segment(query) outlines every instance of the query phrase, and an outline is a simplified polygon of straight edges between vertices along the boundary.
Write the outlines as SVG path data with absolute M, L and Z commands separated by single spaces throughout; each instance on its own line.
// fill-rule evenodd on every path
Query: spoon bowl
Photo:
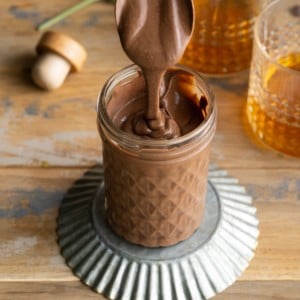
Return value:
M 121 43 L 125 52 L 132 61 L 141 67 L 147 69 L 163 69 L 172 66 L 178 62 L 183 54 L 192 34 L 194 23 L 194 9 L 192 0 L 117 0 L 115 7 L 115 17 Z

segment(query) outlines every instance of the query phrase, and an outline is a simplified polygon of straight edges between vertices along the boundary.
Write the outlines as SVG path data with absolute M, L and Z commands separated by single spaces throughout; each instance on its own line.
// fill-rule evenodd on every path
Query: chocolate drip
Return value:
M 140 66 L 144 75 L 147 89 L 147 101 L 146 110 L 137 114 L 132 117 L 132 128 L 135 134 L 159 139 L 164 138 L 168 139 L 177 137 L 181 135 L 180 129 L 176 121 L 160 107 L 161 100 L 160 95 L 160 90 L 163 78 L 167 70 L 179 61 L 191 36 L 193 25 L 193 6 L 191 1 L 157 0 L 117 0 L 116 7 L 116 18 L 117 26 L 122 46 L 124 50 L 130 59 Z

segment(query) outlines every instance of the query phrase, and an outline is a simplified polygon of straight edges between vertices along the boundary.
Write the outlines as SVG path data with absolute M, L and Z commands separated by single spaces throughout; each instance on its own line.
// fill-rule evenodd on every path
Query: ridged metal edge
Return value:
M 192 253 L 174 261 L 166 261 L 152 262 L 140 260 L 135 261 L 111 249 L 100 239 L 93 225 L 90 209 L 90 202 L 95 196 L 100 182 L 103 178 L 103 170 L 98 166 L 88 172 L 72 186 L 63 201 L 59 214 L 57 231 L 62 254 L 73 271 L 83 282 L 98 292 L 111 299 L 167 300 L 172 299 L 184 300 L 201 299 L 208 299 L 221 292 L 233 283 L 242 273 L 246 269 L 254 255 L 254 251 L 257 245 L 257 239 L 259 234 L 256 210 L 252 205 L 252 199 L 239 184 L 237 179 L 228 176 L 227 172 L 219 169 L 215 166 L 210 166 L 209 173 L 209 180 L 214 187 L 221 201 L 221 214 L 217 229 L 207 243 Z

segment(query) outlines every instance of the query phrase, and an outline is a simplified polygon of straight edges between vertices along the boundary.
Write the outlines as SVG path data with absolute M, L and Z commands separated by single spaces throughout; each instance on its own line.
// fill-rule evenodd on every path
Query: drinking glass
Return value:
M 273 1 L 259 16 L 256 23 L 254 33 L 254 46 L 247 103 L 247 117 L 255 136 L 274 149 L 293 156 L 300 157 L 300 5 L 299 0 L 281 0 L 277 1 Z

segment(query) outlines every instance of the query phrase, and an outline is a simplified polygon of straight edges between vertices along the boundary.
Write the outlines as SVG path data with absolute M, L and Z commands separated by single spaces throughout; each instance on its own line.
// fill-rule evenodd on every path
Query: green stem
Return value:
M 37 30 L 43 30 L 48 28 L 61 21 L 65 18 L 74 13 L 91 4 L 100 1 L 98 0 L 82 0 L 82 1 L 54 16 L 47 20 L 43 22 L 37 26 Z M 111 2 L 113 1 L 108 1 Z

